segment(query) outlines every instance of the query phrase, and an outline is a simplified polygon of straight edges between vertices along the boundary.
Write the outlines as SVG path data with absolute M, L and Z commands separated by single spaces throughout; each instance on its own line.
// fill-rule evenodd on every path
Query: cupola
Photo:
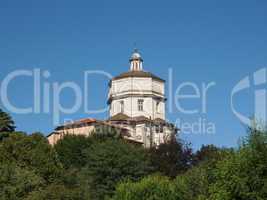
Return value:
M 143 69 L 143 60 L 140 54 L 137 49 L 135 49 L 130 59 L 130 70 L 133 71 L 142 71 Z

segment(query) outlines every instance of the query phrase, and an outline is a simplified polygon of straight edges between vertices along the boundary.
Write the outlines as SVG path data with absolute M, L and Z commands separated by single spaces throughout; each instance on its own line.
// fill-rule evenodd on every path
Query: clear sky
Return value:
M 174 122 L 179 119 L 192 125 L 201 118 L 206 125 L 209 121 L 217 127 L 214 134 L 208 134 L 203 131 L 196 133 L 183 133 L 181 137 L 192 143 L 193 147 L 197 148 L 204 144 L 212 143 L 221 146 L 236 146 L 238 139 L 246 134 L 245 126 L 233 113 L 231 107 L 231 91 L 238 82 L 248 75 L 252 76 L 254 72 L 267 66 L 267 0 L 239 0 L 167 1 L 143 1 L 139 0 L 99 1 L 26 1 L 0 1 L 0 84 L 9 73 L 19 69 L 28 70 L 39 68 L 43 71 L 48 70 L 51 76 L 43 81 L 48 83 L 72 81 L 83 87 L 84 71 L 89 70 L 100 70 L 115 75 L 129 70 L 128 60 L 135 45 L 141 51 L 144 61 L 144 68 L 167 80 L 167 93 L 173 105 L 168 104 L 167 118 Z M 195 84 L 202 92 L 202 83 L 216 83 L 207 93 L 207 113 L 187 114 L 180 112 L 175 106 L 175 90 L 184 83 L 188 81 Z M 53 130 L 53 112 L 41 114 L 21 114 L 11 113 L 19 130 L 30 132 L 40 131 L 47 134 Z M 27 107 L 33 105 L 32 79 L 28 77 L 20 77 L 10 83 L 8 93 L 9 100 L 16 106 Z M 88 104 L 90 108 L 102 108 L 106 106 L 108 87 L 108 81 L 105 76 L 90 76 L 88 92 Z M 245 116 L 252 116 L 254 112 L 254 87 L 237 94 L 234 101 L 236 109 Z M 108 116 L 107 112 L 99 114 L 86 114 L 81 107 L 76 113 L 61 115 L 61 119 L 77 119 L 85 117 L 92 117 L 102 119 Z M 201 109 L 201 98 L 180 100 L 181 106 L 185 109 Z M 65 90 L 60 98 L 62 105 L 70 107 L 74 102 L 74 96 L 71 90 Z M 189 87 L 180 92 L 186 94 L 195 94 L 194 90 Z M 169 81 L 168 72 L 171 67 L 173 71 L 173 80 Z M 0 107 L 8 111 L 1 100 Z M 170 83 L 174 88 L 169 90 Z M 261 88 L 267 88 L 265 83 Z M 50 98 L 52 105 L 53 94 Z M 169 106 L 173 107 L 172 113 Z

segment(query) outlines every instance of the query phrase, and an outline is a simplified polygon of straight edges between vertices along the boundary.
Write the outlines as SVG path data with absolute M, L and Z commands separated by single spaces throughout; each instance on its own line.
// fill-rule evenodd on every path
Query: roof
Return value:
M 134 77 L 149 78 L 151 78 L 161 82 L 165 82 L 166 81 L 153 74 L 149 72 L 141 71 L 128 71 L 130 72 L 126 72 L 119 75 L 113 78 L 112 80 L 117 80 L 125 78 Z
M 138 117 L 133 117 L 128 119 L 128 121 L 135 122 L 133 123 L 138 123 L 149 122 L 155 125 L 170 124 L 170 125 L 172 124 L 168 122 L 163 119 L 158 118 L 154 119 L 150 119 L 144 116 L 136 116 Z
M 150 121 L 150 119 L 144 116 L 131 117 L 127 115 L 122 113 L 119 113 L 109 118 L 108 121 L 122 121 L 137 122 L 146 121 Z
M 134 138 L 125 136 L 126 137 L 123 137 L 126 141 L 131 143 L 138 144 L 145 144 L 141 141 L 139 141 Z
M 129 119 L 129 121 L 136 122 L 141 122 L 148 121 L 152 121 L 150 119 L 144 116 L 136 116 L 138 117 L 133 117 Z
M 62 125 L 59 126 L 54 129 L 56 130 L 52 132 L 45 137 L 48 137 L 54 134 L 57 134 L 57 131 L 65 129 L 74 128 L 76 128 L 80 126 L 84 126 L 93 124 L 96 125 L 100 125 L 109 126 L 115 128 L 117 128 L 122 130 L 129 131 L 125 128 L 111 123 L 109 123 L 105 121 L 98 120 L 90 118 L 84 118 L 86 119 L 82 119 L 72 122 Z
M 59 130 L 65 128 L 72 127 L 85 124 L 89 124 L 97 122 L 97 120 L 92 118 L 83 118 L 85 119 L 81 119 L 73 122 L 67 123 L 63 125 L 56 127 L 55 131 L 56 130 Z
M 129 119 L 130 117 L 128 115 L 121 113 L 119 113 L 113 116 L 108 119 L 110 121 L 125 121 Z
M 128 115 L 121 113 L 119 113 L 109 118 L 107 121 L 126 121 L 131 123 L 135 123 L 150 122 L 154 124 L 167 124 L 172 125 L 172 124 L 163 119 L 157 118 L 153 120 L 148 118 L 149 117 L 142 116 L 144 115 L 133 117 L 129 117 Z

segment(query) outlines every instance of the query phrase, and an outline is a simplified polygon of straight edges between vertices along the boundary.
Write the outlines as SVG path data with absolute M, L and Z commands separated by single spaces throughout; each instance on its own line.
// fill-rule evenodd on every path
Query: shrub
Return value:
M 145 178 L 139 182 L 135 182 L 129 181 L 122 183 L 117 187 L 115 194 L 112 200 L 166 200 L 180 200 L 179 194 L 176 193 L 174 187 L 172 183 L 168 178 L 159 176 L 151 176 L 146 178 Z

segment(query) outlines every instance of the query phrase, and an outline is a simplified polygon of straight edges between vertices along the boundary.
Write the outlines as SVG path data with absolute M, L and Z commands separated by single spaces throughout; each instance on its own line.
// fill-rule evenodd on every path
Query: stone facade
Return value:
M 165 107 L 164 86 L 164 82 L 161 82 L 150 77 L 128 77 L 130 78 L 125 78 L 117 80 L 113 80 L 111 84 L 109 95 L 110 107 L 110 115 L 111 117 L 121 112 L 131 117 L 144 116 L 154 119 L 158 118 L 165 119 Z M 140 109 L 140 102 L 137 101 L 142 101 L 143 109 Z

